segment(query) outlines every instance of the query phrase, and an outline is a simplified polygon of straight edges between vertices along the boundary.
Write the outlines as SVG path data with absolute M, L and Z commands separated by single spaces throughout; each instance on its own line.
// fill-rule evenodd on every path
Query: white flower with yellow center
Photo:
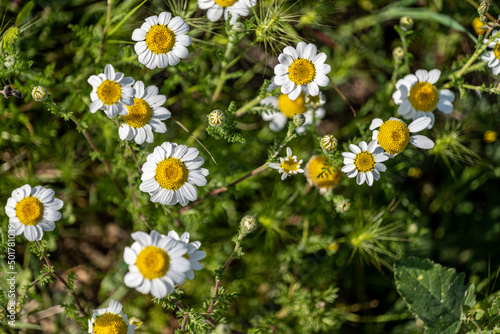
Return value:
M 186 34 L 189 30 L 189 26 L 181 17 L 177 16 L 172 18 L 170 12 L 163 12 L 156 16 L 151 16 L 145 19 L 146 22 L 142 24 L 141 28 L 135 29 L 132 35 L 132 40 L 137 42 L 134 47 L 137 54 L 139 62 L 143 64 L 149 69 L 162 68 L 166 68 L 168 65 L 173 66 L 178 64 L 182 58 L 186 58 L 189 53 L 187 48 L 191 43 L 191 38 Z
M 119 129 L 119 135 L 122 140 L 133 140 L 140 145 L 145 142 L 152 143 L 154 139 L 153 132 L 162 133 L 166 132 L 166 127 L 162 120 L 168 119 L 171 115 L 170 111 L 161 106 L 166 102 L 166 96 L 158 94 L 158 89 L 155 85 L 149 86 L 145 89 L 144 83 L 138 80 L 134 85 L 135 92 L 133 105 L 127 106 L 128 110 L 128 114 L 123 117 L 123 122 Z
M 488 67 L 491 68 L 494 75 L 498 75 L 500 72 L 500 38 L 495 38 L 493 39 L 483 39 L 483 43 L 488 45 L 489 48 L 494 49 L 488 51 L 480 57 L 482 60 L 488 62 Z M 496 35 L 499 31 L 494 29 L 491 35 L 492 36 Z
M 88 333 L 99 334 L 134 334 L 136 326 L 129 323 L 127 316 L 122 312 L 122 304 L 115 300 L 111 300 L 108 308 L 94 310 L 92 318 L 88 320 L 89 326 Z
M 197 190 L 196 186 L 203 186 L 207 184 L 206 177 L 210 172 L 206 169 L 201 167 L 205 160 L 199 155 L 199 151 L 195 148 L 190 148 L 185 145 L 179 145 L 165 141 L 162 145 L 155 148 L 153 153 L 147 156 L 147 161 L 142 167 L 143 173 L 141 177 L 142 182 L 139 187 L 141 191 L 148 192 L 151 196 L 151 201 L 163 204 L 174 205 L 178 203 L 184 206 L 190 201 L 195 201 L 197 198 Z
M 274 71 L 275 75 L 274 82 L 277 86 L 281 86 L 281 92 L 288 95 L 291 100 L 296 100 L 302 92 L 302 87 L 306 88 L 308 93 L 313 96 L 319 95 L 319 86 L 326 86 L 329 82 L 327 75 L 331 70 L 330 65 L 324 63 L 326 59 L 326 54 L 321 52 L 317 54 L 317 47 L 313 44 L 307 44 L 304 42 L 299 42 L 296 49 L 288 45 L 279 56 L 278 59 L 280 63 L 275 66 Z
M 115 73 L 115 71 L 112 65 L 109 64 L 105 66 L 105 71 L 97 76 L 93 75 L 89 77 L 88 82 L 93 88 L 90 96 L 92 101 L 90 108 L 91 113 L 95 113 L 100 109 L 104 111 L 109 118 L 113 118 L 119 114 L 125 116 L 128 112 L 127 105 L 132 105 L 134 101 L 133 97 L 135 92 L 132 86 L 134 84 L 134 80 L 130 77 L 124 77 L 124 74 L 120 72 Z
M 445 89 L 438 91 L 435 86 L 442 72 L 436 68 L 430 71 L 420 69 L 415 72 L 415 75 L 410 74 L 399 80 L 396 84 L 397 89 L 392 96 L 394 101 L 398 106 L 398 114 L 408 119 L 416 119 L 425 116 L 431 117 L 432 121 L 428 128 L 432 127 L 434 116 L 427 115 L 437 108 L 437 109 L 446 114 L 450 114 L 453 110 L 453 106 L 454 94 L 451 90 Z
M 223 16 L 227 22 L 229 14 L 231 15 L 230 26 L 237 22 L 238 17 L 242 16 L 244 17 L 249 15 L 249 9 L 256 5 L 257 0 L 198 0 L 198 5 L 200 9 L 207 10 L 207 18 L 211 21 L 217 21 Z
M 191 264 L 184 256 L 188 249 L 186 243 L 180 242 L 168 236 L 163 236 L 159 233 L 153 230 L 150 235 L 144 232 L 136 232 L 131 235 L 135 242 L 129 247 L 125 247 L 124 254 L 124 261 L 129 267 L 129 271 L 124 277 L 125 285 L 131 288 L 135 288 L 139 292 L 143 294 L 151 293 L 155 298 L 162 298 L 173 292 L 175 283 L 180 284 L 184 282 L 187 273 L 191 268 Z
M 63 203 L 60 199 L 54 198 L 55 193 L 52 189 L 48 189 L 41 186 L 36 186 L 32 188 L 27 184 L 14 190 L 9 198 L 5 207 L 5 211 L 9 219 L 9 223 L 14 225 L 15 231 L 15 235 L 21 235 L 23 232 L 28 241 L 34 241 L 41 240 L 43 236 L 43 231 L 51 232 L 55 227 L 55 221 L 61 220 L 62 215 L 58 210 L 62 209 Z
M 379 180 L 380 176 L 380 172 L 386 171 L 386 167 L 382 162 L 389 159 L 388 155 L 383 154 L 383 149 L 377 145 L 377 140 L 373 140 L 367 145 L 366 141 L 361 141 L 359 145 L 350 144 L 349 147 L 352 152 L 343 152 L 345 166 L 342 168 L 342 172 L 346 173 L 349 178 L 356 177 L 356 181 L 359 186 L 365 182 L 370 186 L 372 186 L 374 180 Z
M 395 118 L 391 118 L 385 122 L 381 119 L 377 118 L 373 120 L 370 126 L 370 130 L 374 130 L 372 137 L 372 140 L 376 140 L 379 146 L 381 146 L 386 152 L 392 156 L 399 154 L 407 147 L 408 143 L 410 143 L 419 148 L 426 149 L 430 149 L 434 147 L 434 142 L 427 137 L 422 135 L 410 135 L 410 133 L 416 133 L 421 131 L 428 127 L 431 122 L 431 118 L 427 117 L 422 117 L 415 120 L 408 126 L 402 120 Z
M 286 150 L 287 154 L 286 158 L 280 158 L 280 163 L 269 163 L 268 166 L 273 169 L 277 169 L 281 175 L 281 180 L 285 180 L 288 177 L 294 175 L 298 173 L 304 173 L 304 170 L 300 168 L 301 163 L 302 165 L 303 160 L 298 161 L 297 157 L 292 155 L 292 151 L 288 146 Z
M 190 280 L 194 280 L 194 270 L 201 270 L 202 266 L 199 261 L 206 257 L 206 252 L 198 250 L 202 243 L 198 241 L 190 242 L 189 243 L 190 235 L 187 231 L 179 237 L 179 235 L 173 230 L 168 233 L 168 237 L 172 238 L 187 245 L 187 253 L 183 256 L 190 261 L 190 270 L 186 273 L 186 277 Z
M 288 95 L 282 94 L 278 97 L 270 96 L 265 98 L 260 101 L 260 105 L 269 105 L 280 112 L 265 111 L 261 114 L 264 121 L 270 121 L 269 127 L 272 131 L 277 132 L 282 130 L 286 125 L 288 121 L 292 119 L 297 114 L 304 114 L 305 118 L 304 124 L 296 128 L 296 133 L 301 134 L 305 132 L 307 126 L 313 123 L 313 110 L 316 121 L 316 126 L 323 119 L 326 113 L 325 109 L 321 107 L 322 105 L 319 99 L 320 95 L 313 97 L 309 94 L 302 92 L 295 100 L 291 100 Z M 272 83 L 267 90 L 271 91 L 279 87 Z M 318 100 L 316 105 L 312 104 L 311 101 L 317 100 L 315 98 Z M 310 102 L 308 105 L 307 101 Z

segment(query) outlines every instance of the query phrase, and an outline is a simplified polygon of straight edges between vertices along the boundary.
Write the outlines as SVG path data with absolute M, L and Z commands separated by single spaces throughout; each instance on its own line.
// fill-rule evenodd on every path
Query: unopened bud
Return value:
M 241 229 L 244 235 L 245 234 L 250 233 L 254 231 L 257 226 L 257 224 L 256 219 L 252 216 L 248 215 L 244 217 L 243 217 L 240 223 Z
M 9 56 L 5 57 L 4 63 L 3 63 L 6 68 L 12 68 L 14 65 L 16 60 L 14 56 L 12 55 L 7 55 Z
M 43 86 L 37 86 L 33 88 L 32 92 L 32 96 L 35 101 L 41 102 L 46 100 L 48 95 L 47 89 Z
M 322 149 L 326 152 L 332 151 L 337 147 L 338 141 L 333 135 L 326 135 L 322 137 L 320 144 Z
M 209 125 L 215 127 L 219 127 L 223 125 L 225 121 L 225 116 L 223 112 L 219 110 L 215 109 L 217 110 L 213 110 L 208 116 L 208 119 Z
M 405 17 L 401 17 L 400 22 L 400 26 L 403 31 L 407 31 L 412 29 L 414 24 L 414 22 L 412 18 L 407 16 L 403 16 Z
M 340 199 L 336 204 L 335 210 L 339 213 L 344 213 L 348 211 L 349 211 L 351 204 L 348 200 L 344 199 Z
M 135 325 L 136 326 L 135 329 L 136 329 L 140 328 L 143 324 L 143 322 L 139 319 L 135 317 L 131 317 L 129 320 L 129 324 L 131 325 Z
M 485 23 L 486 21 L 487 23 L 487 18 L 486 13 L 488 12 L 491 5 L 490 1 L 488 0 L 483 0 L 479 6 L 477 10 L 479 15 L 480 20 Z
M 305 122 L 305 115 L 302 113 L 298 114 L 295 114 L 293 117 L 293 122 L 297 127 L 302 126 Z
M 393 51 L 393 58 L 397 61 L 401 61 L 404 57 L 405 53 L 402 47 L 396 47 Z
M 231 328 L 229 325 L 225 324 L 218 324 L 215 328 L 213 332 L 213 334 L 230 334 L 231 332 Z

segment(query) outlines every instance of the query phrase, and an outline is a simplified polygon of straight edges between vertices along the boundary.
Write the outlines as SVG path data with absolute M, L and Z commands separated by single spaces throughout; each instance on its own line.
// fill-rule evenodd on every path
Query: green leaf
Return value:
M 493 300 L 491 307 L 488 310 L 489 315 L 493 317 L 499 315 L 500 313 L 500 295 Z
M 17 16 L 15 24 L 17 26 L 21 25 L 24 20 L 29 16 L 34 6 L 34 1 L 29 1 L 23 8 L 19 13 Z
M 455 269 L 448 269 L 427 259 L 420 259 L 412 257 L 396 261 L 395 270 L 395 277 L 397 290 L 406 302 L 410 311 L 424 322 L 427 334 L 437 333 L 450 334 L 456 333 L 460 330 L 461 324 L 461 305 L 466 303 L 466 294 L 467 288 L 464 284 L 464 280 L 465 274 L 462 273 L 457 275 Z

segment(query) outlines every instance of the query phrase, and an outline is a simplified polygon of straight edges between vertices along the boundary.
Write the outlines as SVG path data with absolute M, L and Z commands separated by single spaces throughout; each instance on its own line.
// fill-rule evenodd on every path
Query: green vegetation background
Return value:
M 221 284 L 226 291 L 237 293 L 226 310 L 217 309 L 216 318 L 240 331 L 294 333 L 416 333 L 423 332 L 396 291 L 391 269 L 394 259 L 409 256 L 428 258 L 466 274 L 466 281 L 477 283 L 478 297 L 491 296 L 500 262 L 500 150 L 498 142 L 487 143 L 482 139 L 486 130 L 499 131 L 498 97 L 470 92 L 461 99 L 457 89 L 453 113 L 447 117 L 436 111 L 436 126 L 426 134 L 440 145 L 430 153 L 412 148 L 387 163 L 388 169 L 372 187 L 357 185 L 346 177 L 334 191 L 352 203 L 349 213 L 337 214 L 332 196 L 323 197 L 300 175 L 282 182 L 278 173 L 269 170 L 238 184 L 234 189 L 202 201 L 199 205 L 179 216 L 180 205 L 167 209 L 149 202 L 149 195 L 139 192 L 140 172 L 118 136 L 117 125 L 100 112 L 91 115 L 89 75 L 102 73 L 105 65 L 111 62 L 117 71 L 160 88 L 175 119 L 181 122 L 209 149 L 218 164 L 184 131 L 169 118 L 166 134 L 155 134 L 155 143 L 134 147 L 141 162 L 158 145 L 166 140 L 198 147 L 210 172 L 208 185 L 197 189 L 200 197 L 218 187 L 231 182 L 264 163 L 275 135 L 282 140 L 286 131 L 274 134 L 257 113 L 249 113 L 237 121 L 246 143 L 230 143 L 207 135 L 207 114 L 215 107 L 225 111 L 233 100 L 239 108 L 255 97 L 264 80 L 271 78 L 277 55 L 287 43 L 256 44 L 231 70 L 235 77 L 228 81 L 214 107 L 210 104 L 227 39 L 222 21 L 210 26 L 203 11 L 198 11 L 190 32 L 193 39 L 189 57 L 173 68 L 149 70 L 138 62 L 130 36 L 146 17 L 168 9 L 168 2 L 148 1 L 116 30 L 112 31 L 140 1 L 114 1 L 109 32 L 101 58 L 99 52 L 106 20 L 106 1 L 36 1 L 31 12 L 23 18 L 18 15 L 26 2 L 1 0 L 2 33 L 15 24 L 21 31 L 10 47 L 3 41 L 0 74 L 2 86 L 8 84 L 25 95 L 23 99 L 0 97 L 0 203 L 5 203 L 13 190 L 25 184 L 50 186 L 64 202 L 63 215 L 53 232 L 44 234 L 55 270 L 65 275 L 74 270 L 78 278 L 75 289 L 88 309 L 106 307 L 111 298 L 121 301 L 127 314 L 145 322 L 137 333 L 171 333 L 178 327 L 174 311 L 163 309 L 148 297 L 124 286 L 123 277 L 128 269 L 122 259 L 124 247 L 131 244 L 130 232 L 147 229 L 138 216 L 143 213 L 154 228 L 165 235 L 171 229 L 190 232 L 193 240 L 200 240 L 207 256 L 194 280 L 182 285 L 184 304 L 202 311 L 213 290 L 215 273 L 235 248 L 231 239 L 237 232 L 240 220 L 246 213 L 258 217 L 258 229 L 242 241 L 244 256 L 231 264 Z M 344 148 L 349 142 L 369 141 L 372 133 L 367 129 L 373 118 L 397 116 L 391 96 L 394 91 L 392 49 L 402 44 L 394 27 L 403 15 L 413 16 L 415 24 L 410 46 L 413 59 L 410 70 L 439 68 L 443 73 L 441 83 L 475 48 L 472 21 L 478 14 L 469 1 L 415 1 L 323 0 L 319 1 L 284 1 L 282 5 L 297 17 L 287 25 L 290 29 L 325 52 L 332 71 L 328 77 L 346 97 L 345 101 L 331 84 L 325 89 L 327 115 L 318 127 L 319 135 L 333 133 Z M 85 328 L 54 306 L 72 301 L 60 284 L 32 288 L 20 318 L 26 333 L 84 333 Z M 43 265 L 29 250 L 25 236 L 18 236 L 16 247 L 20 287 L 34 280 Z M 69 111 L 84 125 L 112 167 L 126 196 L 122 196 L 74 123 L 59 116 Z M 316 152 L 316 133 L 311 130 L 289 144 L 295 155 L 306 162 Z M 53 115 L 44 104 L 33 101 L 30 92 L 35 85 L 46 85 L 57 106 Z M 497 79 L 487 70 L 466 75 L 467 82 L 476 85 L 495 83 Z M 254 30 L 236 48 L 240 53 L 256 38 Z M 420 178 L 407 175 L 411 166 L 421 169 Z M 4 242 L 8 219 L 4 214 L 1 227 Z M 15 65 L 9 68 L 4 65 L 9 56 L 15 57 Z M 133 207 L 132 192 L 139 198 L 140 210 Z M 500 8 L 494 5 L 489 13 L 500 15 Z M 340 245 L 336 253 L 328 247 L 336 242 Z

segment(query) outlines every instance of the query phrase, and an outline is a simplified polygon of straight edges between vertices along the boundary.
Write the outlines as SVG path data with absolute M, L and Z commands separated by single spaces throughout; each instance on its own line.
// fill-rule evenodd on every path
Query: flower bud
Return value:
M 405 17 L 401 17 L 400 22 L 400 26 L 403 31 L 407 31 L 412 29 L 414 24 L 414 22 L 412 18 L 407 16 L 403 16 Z
M 139 319 L 135 317 L 131 317 L 129 320 L 129 324 L 137 326 L 134 328 L 136 329 L 140 328 L 143 324 L 143 322 Z
M 12 55 L 8 55 L 5 59 L 3 65 L 7 68 L 12 68 L 14 65 L 16 61 L 15 57 Z
M 344 213 L 348 211 L 349 211 L 351 204 L 348 200 L 344 199 L 340 199 L 336 204 L 335 210 L 339 213 Z
M 479 17 L 482 22 L 486 22 L 487 21 L 487 17 L 486 14 L 488 11 L 491 5 L 491 2 L 488 0 L 483 0 L 479 6 L 477 10 L 478 11 Z
M 229 325 L 220 323 L 216 326 L 213 332 L 213 334 L 229 334 L 231 333 L 231 329 Z
M 305 122 L 305 115 L 302 113 L 298 114 L 295 114 L 293 117 L 293 124 L 298 127 L 303 125 Z
M 217 110 L 213 110 L 208 116 L 208 119 L 209 125 L 215 127 L 219 127 L 223 125 L 225 121 L 225 116 L 223 112 L 219 110 L 215 109 Z
M 48 95 L 47 89 L 43 86 L 37 86 L 33 88 L 32 92 L 32 96 L 34 100 L 40 102 L 45 101 Z
M 393 58 L 397 61 L 401 61 L 404 57 L 405 53 L 403 49 L 400 47 L 396 47 L 393 51 Z
M 329 152 L 334 150 L 337 147 L 338 141 L 333 135 L 327 135 L 323 136 L 320 143 L 321 147 L 325 152 Z
M 240 223 L 241 229 L 243 234 L 247 234 L 253 232 L 257 226 L 257 224 L 256 219 L 252 216 L 248 215 L 244 217 L 243 217 Z

